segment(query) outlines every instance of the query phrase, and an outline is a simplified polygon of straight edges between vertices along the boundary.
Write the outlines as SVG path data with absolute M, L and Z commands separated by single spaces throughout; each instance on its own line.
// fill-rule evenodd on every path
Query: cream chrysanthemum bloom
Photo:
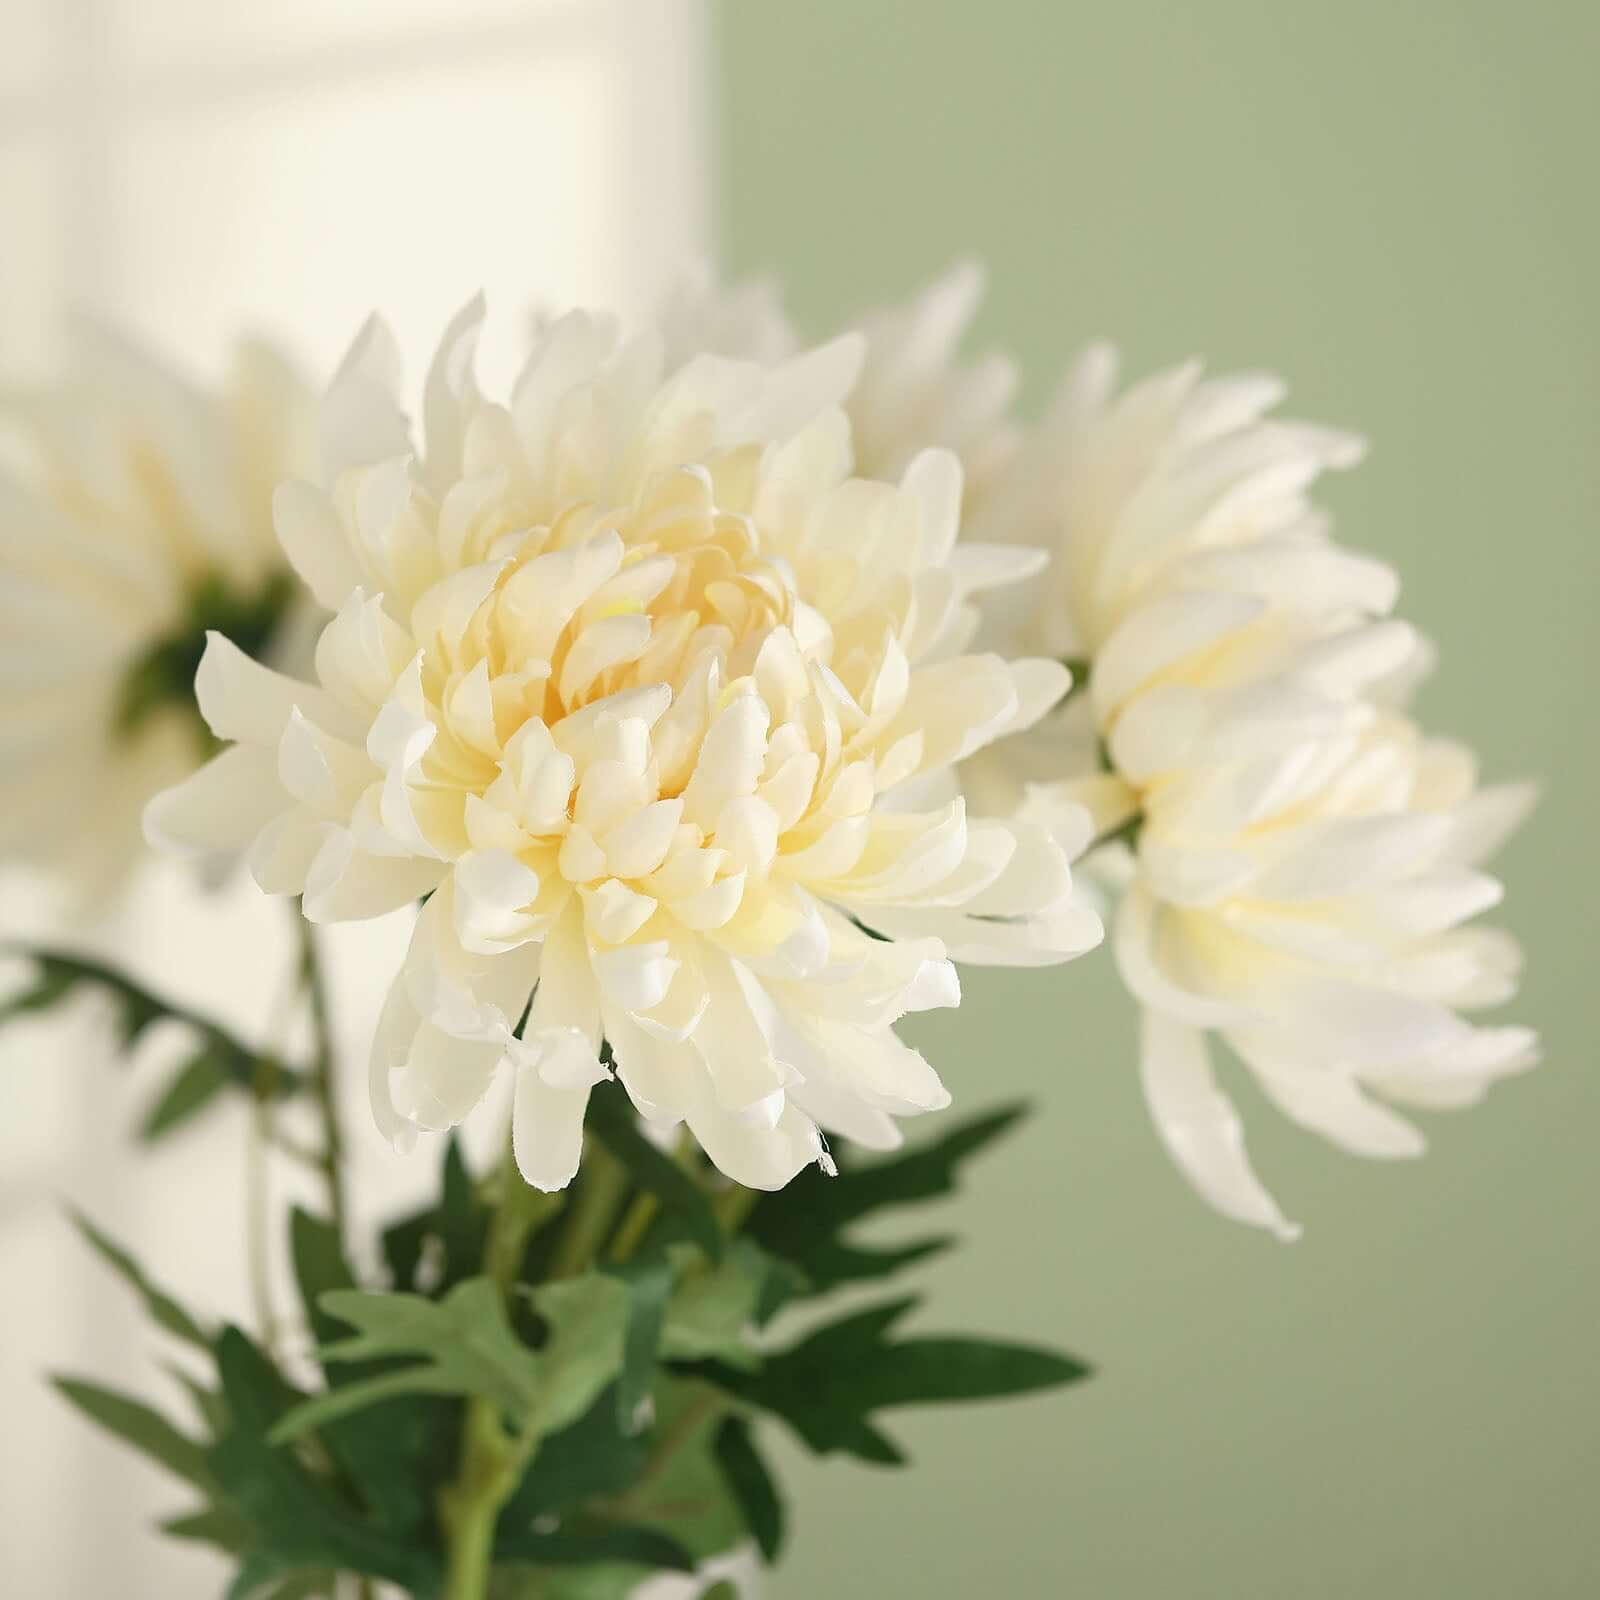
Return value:
M 287 662 L 307 636 L 308 614 L 271 528 L 271 495 L 279 480 L 311 470 L 313 399 L 278 353 L 255 343 L 238 348 L 224 382 L 211 391 L 194 387 L 109 331 L 80 331 L 69 381 L 44 393 L 15 399 L 1 419 L 14 471 L 0 482 L 0 852 L 67 874 L 85 899 L 115 883 L 140 854 L 139 815 L 148 797 L 198 767 L 212 750 L 194 703 L 193 678 L 208 628 L 225 628 L 251 653 Z
M 983 525 L 988 493 L 1014 455 L 1022 437 L 1011 412 L 1017 384 L 1016 364 L 1000 353 L 990 352 L 968 362 L 957 355 L 984 292 L 984 273 L 976 263 L 960 261 L 905 302 L 865 312 L 852 325 L 863 341 L 862 372 L 843 403 L 851 425 L 856 470 L 872 478 L 896 480 L 919 453 L 935 447 L 955 453 L 963 468 L 964 523 Z M 791 355 L 801 346 L 775 285 L 758 279 L 723 288 L 707 273 L 680 284 L 663 308 L 662 323 L 669 350 L 686 357 L 701 350 L 740 359 L 771 361 Z
M 1423 736 L 1397 706 L 1426 668 L 1426 647 L 1410 627 L 1387 618 L 1398 588 L 1388 568 L 1333 545 L 1306 494 L 1320 471 L 1356 460 L 1360 444 L 1343 434 L 1268 418 L 1280 385 L 1256 376 L 1204 381 L 1188 366 L 1115 394 L 1115 358 L 1096 348 L 1071 373 L 1056 409 L 1015 464 L 1010 506 L 1017 533 L 1049 548 L 1057 560 L 1008 634 L 1021 647 L 1078 663 L 1085 687 L 1028 733 L 967 765 L 968 796 L 1037 820 L 1059 805 L 1089 807 L 1122 895 L 1113 943 L 1121 974 L 1142 1007 L 1142 1078 L 1162 1141 L 1200 1192 L 1223 1213 L 1289 1237 L 1295 1232 L 1249 1168 L 1238 1117 L 1212 1076 L 1206 1036 L 1219 1032 L 1283 1112 L 1349 1151 L 1382 1158 L 1420 1153 L 1422 1136 L 1383 1101 L 1442 1107 L 1475 1101 L 1494 1078 L 1532 1064 L 1537 1046 L 1527 1028 L 1472 1026 L 1460 1015 L 1511 995 L 1520 958 L 1506 935 L 1465 924 L 1502 893 L 1480 864 L 1524 816 L 1533 795 L 1525 784 L 1478 790 L 1470 752 Z
M 482 399 L 471 376 L 480 310 L 471 307 L 448 333 L 425 389 L 426 448 L 415 450 L 399 408 L 393 346 L 376 324 L 358 341 L 325 402 L 325 488 L 294 482 L 278 494 L 278 530 L 292 561 L 335 617 L 320 640 L 315 687 L 270 674 L 214 638 L 196 686 L 212 728 L 235 745 L 148 812 L 151 836 L 193 848 L 248 845 L 251 870 L 268 892 L 300 893 L 313 921 L 366 917 L 429 895 L 374 1044 L 372 1087 L 378 1120 L 392 1136 L 453 1125 L 481 1100 L 503 1060 L 514 1064 L 514 1152 L 530 1183 L 559 1188 L 577 1169 L 586 1098 L 611 1059 L 641 1114 L 663 1126 L 685 1122 L 716 1164 L 741 1183 L 772 1188 L 826 1155 L 821 1127 L 877 1147 L 897 1142 L 896 1118 L 947 1103 L 934 1070 L 891 1031 L 904 1012 L 957 1002 L 953 959 L 1059 961 L 1095 943 L 1099 922 L 1072 902 L 1067 860 L 1045 827 L 970 819 L 959 798 L 928 812 L 893 807 L 891 797 L 1034 720 L 1066 691 L 1059 664 L 950 653 L 975 584 L 1020 570 L 1013 551 L 951 567 L 962 481 L 955 459 L 933 451 L 911 461 L 899 486 L 851 478 L 850 429 L 838 405 L 855 377 L 860 349 L 848 339 L 773 367 L 706 357 L 668 364 L 656 335 L 620 342 L 607 321 L 576 313 L 548 327 L 505 407 Z

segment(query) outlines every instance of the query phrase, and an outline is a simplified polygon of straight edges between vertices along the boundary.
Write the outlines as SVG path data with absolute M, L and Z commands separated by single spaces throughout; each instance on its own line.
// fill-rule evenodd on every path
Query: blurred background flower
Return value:
M 291 670 L 306 666 L 317 620 L 314 604 L 295 581 L 272 528 L 271 499 L 277 482 L 315 466 L 311 393 L 286 359 L 264 343 L 238 347 L 218 391 L 199 389 L 109 328 L 80 326 L 74 338 L 69 379 L 15 399 L 9 411 L 18 436 L 16 478 L 0 478 L 0 610 L 6 643 L 0 658 L 0 849 L 66 875 L 80 904 L 119 888 L 143 853 L 139 817 L 145 801 L 210 758 L 214 744 L 196 712 L 192 682 L 209 628 L 224 631 L 251 657 Z

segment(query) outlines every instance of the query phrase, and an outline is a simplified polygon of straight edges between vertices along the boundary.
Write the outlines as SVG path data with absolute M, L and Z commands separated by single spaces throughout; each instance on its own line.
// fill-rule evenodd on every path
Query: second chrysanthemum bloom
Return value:
M 950 767 L 1058 704 L 1069 678 L 1057 663 L 967 653 L 971 590 L 1035 570 L 1027 552 L 976 548 L 954 563 L 962 472 L 947 453 L 918 455 L 896 485 L 853 479 L 849 425 L 839 407 L 860 362 L 854 339 L 773 366 L 705 357 L 670 366 L 655 336 L 620 342 L 608 321 L 575 313 L 547 330 L 506 406 L 485 401 L 470 376 L 479 312 L 472 307 L 448 333 L 426 387 L 426 445 L 416 446 L 396 402 L 397 364 L 382 328 L 368 328 L 324 404 L 324 483 L 280 490 L 278 532 L 296 567 L 334 617 L 320 642 L 315 686 L 268 673 L 216 637 L 197 681 L 201 707 L 229 750 L 150 809 L 153 836 L 192 849 L 247 847 L 252 872 L 268 892 L 301 894 L 313 920 L 359 919 L 429 897 L 380 1025 L 372 1062 L 373 1105 L 391 1135 L 459 1122 L 508 1059 L 515 1069 L 514 1142 L 521 1171 L 542 1188 L 566 1184 L 578 1165 L 587 1092 L 614 1065 L 642 1115 L 663 1124 L 686 1123 L 717 1165 L 741 1183 L 774 1187 L 825 1155 L 824 1128 L 876 1147 L 896 1142 L 895 1118 L 947 1102 L 935 1071 L 892 1032 L 906 1011 L 956 1003 L 953 959 L 1059 961 L 1097 942 L 1099 922 L 1073 900 L 1066 857 L 1046 826 L 971 819 L 960 799 L 918 810 L 888 797 L 935 790 Z

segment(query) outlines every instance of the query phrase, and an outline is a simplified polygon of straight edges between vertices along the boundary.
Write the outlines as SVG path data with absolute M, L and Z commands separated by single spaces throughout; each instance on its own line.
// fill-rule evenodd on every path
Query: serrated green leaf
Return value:
M 433 1593 L 441 1576 L 436 1553 L 399 1538 L 364 1519 L 344 1499 L 335 1481 L 313 1473 L 295 1453 L 273 1447 L 267 1435 L 299 1396 L 241 1330 L 229 1326 L 217 1341 L 217 1364 L 229 1410 L 229 1430 L 209 1454 L 210 1469 L 223 1491 L 252 1527 L 250 1559 L 257 1574 L 256 1585 L 321 1570 L 345 1571 L 386 1579 L 413 1593 Z
M 557 1431 L 579 1418 L 600 1392 L 619 1374 L 622 1365 L 624 1337 L 629 1314 L 629 1299 L 626 1289 L 611 1276 L 591 1271 L 583 1277 L 522 1290 L 549 1327 L 549 1338 L 539 1354 L 540 1375 L 533 1424 L 541 1435 Z
M 666 1214 L 676 1222 L 682 1236 L 698 1245 L 713 1262 L 721 1257 L 724 1238 L 707 1195 L 686 1169 L 643 1135 L 627 1092 L 618 1084 L 600 1086 L 592 1093 L 585 1125 L 624 1167 L 635 1184 L 656 1196 Z
M 537 1359 L 516 1337 L 509 1325 L 496 1284 L 480 1276 L 460 1284 L 438 1303 L 416 1295 L 381 1294 L 358 1290 L 338 1291 L 321 1296 L 320 1306 L 328 1315 L 358 1330 L 357 1334 L 325 1346 L 317 1353 L 324 1362 L 349 1362 L 404 1356 L 425 1358 L 453 1380 L 456 1393 L 486 1396 L 510 1416 L 521 1416 L 537 1381 Z
M 130 1286 L 140 1298 L 153 1321 L 166 1332 L 211 1354 L 212 1339 L 198 1322 L 174 1300 L 151 1282 L 131 1255 L 80 1213 L 71 1212 L 72 1219 L 88 1243 Z
M 296 1407 L 274 1427 L 274 1442 L 281 1442 L 393 1396 L 415 1393 L 487 1397 L 521 1429 L 541 1434 L 559 1429 L 580 1415 L 620 1368 L 629 1295 L 615 1279 L 592 1274 L 583 1278 L 529 1290 L 527 1295 L 551 1327 L 545 1347 L 536 1352 L 521 1343 L 510 1326 L 496 1286 L 488 1278 L 467 1279 L 438 1303 L 415 1295 L 338 1291 L 321 1296 L 321 1309 L 360 1331 L 317 1352 L 323 1362 L 369 1361 L 404 1356 L 419 1358 L 416 1363 L 336 1388 Z
M 180 1432 L 173 1424 L 143 1401 L 87 1380 L 58 1377 L 51 1379 L 54 1387 L 82 1413 L 103 1428 L 190 1483 L 204 1488 L 210 1483 L 203 1446 Z
M 832 1179 L 815 1169 L 801 1174 L 783 1189 L 760 1197 L 746 1224 L 746 1233 L 774 1254 L 796 1264 L 806 1276 L 812 1295 L 846 1283 L 883 1277 L 946 1248 L 952 1241 L 943 1235 L 887 1250 L 853 1245 L 839 1238 L 842 1231 L 876 1212 L 939 1198 L 955 1191 L 961 1165 L 1006 1132 L 1025 1113 L 1023 1106 L 1008 1106 L 955 1127 L 941 1137 L 862 1167 L 847 1167 Z
M 782 1544 L 784 1528 L 784 1507 L 775 1482 L 756 1446 L 749 1423 L 742 1416 L 727 1416 L 714 1435 L 713 1450 L 752 1538 L 769 1565 L 774 1562 Z
M 205 1108 L 231 1081 L 223 1050 L 212 1040 L 178 1067 L 142 1119 L 139 1128 L 139 1137 L 146 1142 L 154 1142 L 182 1125 Z
M 891 1341 L 890 1330 L 917 1302 L 909 1297 L 877 1305 L 820 1328 L 789 1350 L 767 1356 L 758 1372 L 741 1372 L 718 1362 L 698 1368 L 733 1395 L 782 1417 L 812 1450 L 822 1454 L 840 1450 L 877 1463 L 894 1464 L 903 1459 L 895 1444 L 868 1420 L 877 1411 L 923 1403 L 947 1404 L 1017 1395 L 1077 1381 L 1088 1375 L 1088 1367 L 1071 1358 L 1028 1346 L 977 1339 L 917 1337 Z
M 495 1548 L 496 1564 L 513 1562 L 552 1567 L 595 1564 L 607 1562 L 626 1563 L 652 1569 L 692 1572 L 696 1565 L 694 1557 L 678 1541 L 658 1528 L 579 1516 L 565 1519 L 559 1528 L 543 1532 L 530 1528 L 517 1533 L 497 1533 Z

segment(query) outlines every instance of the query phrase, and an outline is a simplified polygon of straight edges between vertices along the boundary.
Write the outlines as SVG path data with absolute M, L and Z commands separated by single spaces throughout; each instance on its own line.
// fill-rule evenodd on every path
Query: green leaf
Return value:
M 820 1328 L 789 1350 L 768 1357 L 758 1372 L 746 1373 L 716 1362 L 700 1369 L 733 1395 L 782 1417 L 815 1453 L 845 1451 L 870 1461 L 896 1465 L 903 1458 L 895 1445 L 868 1420 L 876 1411 L 924 1403 L 946 1404 L 1027 1393 L 1083 1379 L 1090 1369 L 1074 1359 L 1032 1347 L 977 1339 L 916 1337 L 891 1342 L 890 1329 L 917 1301 L 909 1297 L 877 1305 Z
M 472 1275 L 484 1258 L 491 1217 L 490 1210 L 480 1199 L 464 1160 L 459 1141 L 452 1135 L 446 1142 L 442 1161 L 439 1203 L 436 1214 L 436 1234 L 444 1254 L 444 1269 L 441 1286 L 447 1288 Z
M 242 1087 L 258 1093 L 264 1068 L 274 1094 L 288 1094 L 306 1086 L 306 1076 L 275 1058 L 259 1056 L 220 1023 L 158 995 L 127 974 L 94 958 L 58 950 L 32 948 L 7 944 L 0 947 L 30 959 L 37 969 L 35 981 L 0 1004 L 0 1024 L 19 1016 L 53 1008 L 81 986 L 100 987 L 113 1002 L 115 1027 L 122 1048 L 131 1049 L 152 1025 L 169 1019 L 189 1026 L 218 1051 L 217 1060 Z
M 386 1228 L 381 1241 L 395 1290 L 415 1290 L 421 1287 L 419 1277 L 430 1243 L 435 1249 L 439 1270 L 437 1284 L 429 1283 L 437 1295 L 476 1273 L 482 1261 L 490 1214 L 478 1197 L 454 1136 L 445 1142 L 439 1199 L 435 1204 Z
M 225 1593 L 224 1600 L 249 1600 L 261 1594 L 267 1584 L 277 1582 L 283 1575 L 284 1569 L 282 1563 L 273 1557 L 254 1554 L 247 1557 L 239 1568 Z
M 229 1410 L 229 1430 L 209 1455 L 211 1471 L 232 1504 L 252 1526 L 251 1561 L 241 1579 L 251 1573 L 254 1585 L 323 1570 L 347 1571 L 386 1579 L 413 1593 L 435 1593 L 440 1575 L 436 1553 L 401 1540 L 361 1517 L 343 1498 L 335 1481 L 313 1473 L 302 1458 L 272 1446 L 268 1432 L 299 1397 L 241 1331 L 229 1326 L 217 1341 L 217 1364 Z M 237 1588 L 237 1593 L 250 1594 L 251 1587 Z
M 421 1394 L 377 1412 L 362 1411 L 325 1424 L 321 1437 L 329 1452 L 378 1521 L 391 1528 L 417 1530 L 430 1524 L 437 1477 L 449 1470 L 450 1444 L 460 1425 L 455 1403 Z M 343 1330 L 340 1322 L 321 1307 L 320 1296 L 354 1288 L 354 1280 L 333 1225 L 296 1207 L 291 1216 L 291 1251 L 297 1284 L 313 1336 L 322 1342 L 335 1341 Z M 339 1389 L 395 1370 L 394 1362 L 332 1363 L 324 1370 L 330 1389 Z
M 830 1178 L 815 1169 L 801 1174 L 783 1189 L 760 1197 L 747 1222 L 746 1233 L 773 1253 L 796 1264 L 805 1274 L 812 1295 L 845 1283 L 883 1277 L 948 1247 L 954 1240 L 942 1236 L 887 1250 L 854 1246 L 838 1238 L 842 1230 L 879 1211 L 938 1198 L 955 1192 L 960 1165 L 1002 1135 L 1024 1114 L 1025 1108 L 1014 1104 L 955 1127 L 940 1138 Z
M 638 1118 L 624 1088 L 619 1085 L 598 1087 L 592 1094 L 585 1125 L 627 1170 L 634 1183 L 656 1195 L 665 1213 L 676 1221 L 683 1236 L 700 1246 L 710 1260 L 720 1259 L 724 1236 L 705 1192 L 684 1167 L 645 1137 L 638 1127 Z
M 544 1438 L 502 1514 L 502 1528 L 525 1527 L 541 1516 L 570 1510 L 589 1501 L 616 1497 L 639 1479 L 650 1452 L 645 1438 L 630 1431 L 622 1422 L 614 1385 L 605 1389 L 578 1420 Z
M 114 1022 L 121 1045 L 131 1048 L 150 1025 L 175 1012 L 126 975 L 99 961 L 67 952 L 6 945 L 6 949 L 31 960 L 36 968 L 35 980 L 0 1004 L 0 1024 L 21 1016 L 54 1008 L 85 984 L 105 989 L 115 1005 Z
M 113 1241 L 80 1213 L 72 1212 L 72 1219 L 89 1244 L 133 1289 L 140 1298 L 153 1321 L 166 1332 L 211 1354 L 212 1339 L 197 1321 L 175 1301 L 151 1282 L 131 1255 Z
M 699 1379 L 668 1372 L 656 1386 L 656 1424 L 649 1439 L 650 1453 L 645 1469 L 635 1483 L 612 1503 L 617 1514 L 632 1521 L 665 1528 L 700 1561 L 729 1550 L 746 1535 L 746 1525 L 712 1450 L 717 1428 L 731 1407 L 724 1393 Z
M 592 1272 L 582 1277 L 522 1290 L 549 1327 L 549 1338 L 539 1354 L 540 1378 L 533 1424 L 541 1435 L 559 1430 L 582 1416 L 595 1397 L 620 1373 L 623 1357 L 623 1341 L 630 1310 L 628 1291 L 611 1276 Z
M 673 1291 L 674 1275 L 672 1264 L 662 1257 L 606 1269 L 626 1286 L 629 1296 L 628 1320 L 624 1339 L 622 1369 L 616 1385 L 617 1420 L 623 1432 L 632 1432 L 634 1418 L 650 1393 L 656 1373 L 668 1300 Z
M 686 1273 L 669 1302 L 661 1338 L 662 1355 L 667 1359 L 690 1360 L 715 1357 L 740 1365 L 749 1365 L 755 1357 L 746 1332 L 754 1322 L 772 1264 L 769 1257 L 749 1239 L 736 1240 L 721 1263 L 712 1270 Z M 673 1251 L 674 1260 L 682 1262 L 682 1246 Z
M 226 1411 L 221 1394 L 203 1384 L 176 1362 L 162 1362 L 163 1370 L 182 1387 L 192 1403 L 196 1414 L 212 1434 L 220 1432 L 225 1425 Z
M 623 1562 L 647 1568 L 691 1572 L 695 1569 L 695 1558 L 676 1539 L 656 1528 L 587 1517 L 566 1519 L 559 1528 L 541 1532 L 531 1528 L 515 1534 L 498 1533 L 495 1545 L 495 1563 L 514 1562 L 548 1566 L 590 1565 L 605 1562 Z
M 290 1224 L 291 1260 L 304 1312 L 315 1339 L 324 1343 L 336 1339 L 342 1332 L 340 1322 L 321 1307 L 320 1298 L 326 1293 L 356 1289 L 355 1280 L 343 1253 L 338 1230 L 330 1223 L 296 1206 L 291 1209 Z
M 629 1600 L 649 1574 L 636 1565 L 602 1564 L 560 1568 L 544 1568 L 518 1563 L 509 1563 L 494 1570 L 489 1600 Z
M 236 1553 L 247 1544 L 252 1534 L 250 1523 L 226 1505 L 211 1505 L 160 1523 L 161 1530 L 170 1537 L 184 1541 L 209 1544 L 229 1553 Z
M 735 1415 L 725 1419 L 714 1436 L 713 1450 L 752 1537 L 769 1565 L 775 1561 L 782 1544 L 784 1528 L 784 1508 L 774 1480 L 755 1444 L 749 1423 L 742 1417 Z
M 336 1291 L 320 1296 L 321 1309 L 358 1330 L 357 1336 L 324 1347 L 317 1353 L 323 1362 L 365 1361 L 400 1356 L 420 1357 L 416 1363 L 344 1385 L 295 1407 L 273 1430 L 274 1442 L 281 1442 L 393 1396 L 416 1393 L 486 1397 L 525 1431 L 552 1432 L 575 1420 L 620 1368 L 628 1291 L 614 1279 L 593 1273 L 581 1279 L 546 1285 L 527 1293 L 551 1329 L 545 1348 L 535 1352 L 520 1342 L 509 1324 L 496 1286 L 488 1278 L 467 1279 L 438 1303 L 415 1295 Z
M 174 1425 L 144 1402 L 93 1382 L 56 1376 L 51 1380 L 55 1388 L 81 1412 L 102 1427 L 190 1483 L 203 1487 L 210 1483 L 203 1446 L 180 1432 Z
M 224 1600 L 311 1600 L 315 1597 L 331 1597 L 335 1595 L 338 1575 L 325 1569 L 287 1574 L 282 1562 L 270 1556 L 253 1556 L 248 1558 L 235 1577 Z
M 176 1129 L 204 1109 L 232 1081 L 224 1051 L 215 1041 L 210 1041 L 178 1068 L 140 1122 L 139 1137 L 146 1142 L 153 1142 Z

